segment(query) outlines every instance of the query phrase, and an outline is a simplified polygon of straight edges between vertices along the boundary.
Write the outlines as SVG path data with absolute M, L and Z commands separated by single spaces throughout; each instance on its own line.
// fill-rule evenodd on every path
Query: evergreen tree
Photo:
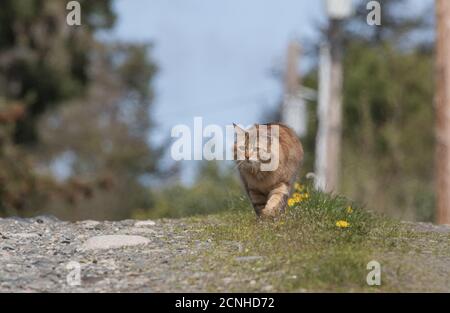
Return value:
M 150 46 L 143 44 L 105 43 L 98 40 L 96 35 L 99 31 L 111 29 L 116 19 L 112 7 L 112 0 L 81 0 L 81 26 L 69 26 L 66 22 L 66 1 L 54 0 L 3 0 L 0 9 L 0 116 L 0 214 L 34 214 L 38 211 L 49 212 L 65 218 L 122 218 L 130 215 L 132 209 L 148 203 L 148 195 L 141 181 L 156 173 L 161 150 L 150 146 L 149 133 L 154 125 L 149 115 L 153 97 L 151 82 L 157 68 L 149 58 Z M 55 177 L 54 164 L 62 164 L 67 169 L 64 177 Z

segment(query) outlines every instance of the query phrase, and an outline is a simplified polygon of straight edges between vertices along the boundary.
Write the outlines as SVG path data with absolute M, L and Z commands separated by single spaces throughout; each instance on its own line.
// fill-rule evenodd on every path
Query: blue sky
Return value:
M 263 112 L 276 104 L 282 93 L 281 84 L 270 73 L 273 68 L 282 69 L 287 43 L 294 38 L 311 41 L 317 39 L 317 26 L 325 21 L 323 1 L 291 0 L 117 0 L 115 5 L 119 20 L 112 36 L 125 40 L 154 42 L 153 58 L 161 69 L 154 83 L 156 95 L 152 116 L 159 126 L 151 139 L 156 142 L 170 135 L 170 129 L 178 123 L 192 125 L 194 116 L 203 116 L 205 125 L 212 123 L 222 125 L 238 122 L 247 125 L 259 120 Z M 421 7 L 431 0 L 410 0 L 414 8 Z M 302 69 L 306 68 L 311 60 L 305 57 L 302 61 Z
M 296 38 L 314 39 L 316 35 L 315 27 L 323 18 L 323 9 L 321 1 L 275 0 L 265 0 L 263 6 L 261 0 L 133 0 L 117 0 L 116 11 L 119 17 L 114 35 L 121 39 L 137 41 L 150 41 L 154 43 L 153 58 L 161 69 L 154 83 L 156 95 L 152 116 L 159 125 L 151 139 L 156 142 L 170 135 L 170 129 L 178 123 L 192 125 L 194 116 L 203 116 L 205 125 L 212 123 L 222 125 L 238 122 L 247 125 L 261 118 L 262 112 L 275 105 L 281 94 L 281 85 L 270 73 L 273 68 L 280 68 L 283 64 L 286 46 L 290 40 Z
M 115 34 L 120 38 L 128 40 L 151 41 L 155 44 L 153 55 L 160 68 L 160 72 L 155 82 L 156 94 L 154 116 L 160 126 L 159 135 L 166 135 L 174 124 L 182 123 L 191 124 L 194 116 L 203 116 L 206 123 L 228 124 L 234 122 L 249 124 L 257 120 L 263 107 L 273 105 L 281 93 L 280 84 L 270 74 L 271 68 L 282 65 L 287 44 L 291 38 L 315 38 L 314 25 L 323 18 L 321 1 L 308 1 L 288 0 L 280 1 L 270 0 L 261 5 L 261 0 L 152 0 L 148 1 L 142 0 L 129 1 L 119 0 L 115 6 L 119 16 Z

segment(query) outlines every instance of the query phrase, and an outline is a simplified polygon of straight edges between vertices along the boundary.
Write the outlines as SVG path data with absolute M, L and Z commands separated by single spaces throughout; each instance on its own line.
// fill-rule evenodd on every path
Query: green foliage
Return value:
M 87 27 L 70 27 L 66 24 L 65 17 L 67 13 L 64 1 L 52 0 L 3 0 L 0 9 L 0 81 L 0 214 L 17 214 L 18 212 L 33 211 L 41 207 L 48 198 L 47 192 L 54 189 L 56 184 L 49 175 L 37 175 L 34 153 L 30 153 L 31 144 L 37 144 L 36 122 L 43 113 L 70 99 L 79 96 L 85 91 L 88 84 L 89 57 L 94 43 L 94 31 L 112 26 L 114 19 L 110 0 L 90 1 L 80 1 L 83 7 L 83 24 Z
M 37 155 L 49 167 L 66 155 L 70 155 L 70 179 L 75 178 L 92 189 L 90 197 L 77 197 L 69 210 L 60 210 L 68 205 L 55 200 L 47 206 L 47 211 L 69 219 L 91 218 L 104 219 L 119 219 L 129 217 L 134 209 L 147 206 L 151 197 L 140 180 L 156 175 L 161 149 L 149 145 L 147 138 L 154 124 L 149 115 L 153 95 L 150 87 L 151 81 L 156 71 L 156 67 L 149 59 L 150 45 L 118 44 L 103 44 L 98 48 L 92 51 L 93 56 L 91 66 L 92 72 L 91 83 L 85 97 L 73 101 L 69 104 L 44 116 L 39 125 L 41 140 L 40 150 L 44 153 Z M 98 180 L 109 180 L 108 188 L 97 188 Z
M 153 203 L 148 210 L 140 210 L 135 213 L 135 218 L 156 217 L 180 217 L 185 216 L 216 213 L 223 211 L 236 210 L 242 207 L 242 202 L 238 199 L 244 199 L 244 193 L 234 172 L 227 168 L 220 168 L 218 163 L 205 161 L 200 165 L 195 182 L 192 186 L 185 186 L 178 184 L 170 185 L 161 189 L 152 190 Z
M 0 9 L 0 67 L 1 71 L 0 80 L 0 95 L 4 95 L 8 99 L 20 101 L 25 105 L 27 112 L 23 119 L 17 121 L 14 136 L 15 142 L 22 143 L 36 142 L 37 136 L 35 124 L 38 117 L 47 110 L 67 99 L 80 94 L 88 83 L 89 54 L 92 48 L 94 41 L 93 35 L 96 30 L 112 26 L 114 19 L 110 0 L 92 1 L 80 1 L 83 9 L 83 27 L 69 27 L 66 23 L 66 2 L 55 0 L 44 1 L 38 0 L 4 0 Z
M 362 43 L 354 43 L 348 47 L 345 62 L 344 107 L 342 173 L 342 191 L 354 199 L 367 203 L 369 207 L 382 209 L 398 216 L 428 220 L 432 219 L 433 197 L 433 153 L 434 149 L 433 116 L 433 60 L 430 54 L 426 54 L 416 51 L 398 51 L 387 43 L 377 47 L 372 47 Z
M 377 210 L 399 218 L 427 221 L 433 220 L 434 204 L 433 178 L 434 148 L 433 74 L 434 66 L 432 50 L 426 41 L 413 40 L 413 33 L 430 31 L 426 15 L 407 16 L 398 9 L 405 1 L 384 0 L 382 4 L 382 27 L 373 27 L 366 24 L 366 1 L 359 1 L 356 15 L 344 24 L 345 49 L 344 58 L 344 67 L 342 144 L 340 192 L 373 210 Z M 306 153 L 304 171 L 313 171 L 316 130 L 317 131 L 316 102 L 309 106 L 309 128 L 307 137 L 303 139 Z M 304 85 L 317 89 L 317 67 L 304 78 Z
M 413 32 L 424 31 L 430 31 L 433 27 L 433 11 L 428 9 L 422 14 L 415 15 L 404 9 L 413 5 L 410 0 L 378 0 L 381 7 L 381 21 L 382 25 L 375 27 L 367 23 L 367 3 L 371 0 L 356 0 L 354 4 L 355 6 L 355 12 L 354 16 L 344 21 L 345 29 L 345 37 L 347 42 L 355 41 L 361 41 L 369 44 L 375 46 L 388 42 L 395 43 L 397 48 L 406 47 L 413 47 L 419 44 L 424 44 L 428 46 L 429 42 L 418 42 L 414 41 L 411 35 Z
M 32 204 L 40 203 L 43 199 L 43 195 L 38 192 L 47 184 L 47 180 L 38 181 L 33 173 L 31 158 L 22 147 L 18 147 L 12 143 L 12 137 L 15 121 L 23 115 L 23 110 L 22 106 L 15 104 L 9 104 L 0 97 L 0 194 L 0 214 L 14 214 L 16 209 L 21 210 L 25 209 Z
M 357 41 L 348 45 L 344 59 L 343 122 L 343 144 L 341 164 L 341 192 L 360 203 L 364 203 L 371 209 L 378 210 L 402 218 L 428 221 L 433 220 L 434 202 L 433 179 L 434 124 L 433 109 L 433 59 L 431 54 L 416 50 L 400 51 L 388 43 L 379 46 Z M 310 129 L 308 137 L 303 141 L 307 151 L 314 153 L 316 121 L 314 112 L 310 112 Z M 313 157 L 309 157 L 305 165 L 308 170 L 313 170 Z M 311 75 L 307 79 L 312 86 L 316 82 L 315 75 Z

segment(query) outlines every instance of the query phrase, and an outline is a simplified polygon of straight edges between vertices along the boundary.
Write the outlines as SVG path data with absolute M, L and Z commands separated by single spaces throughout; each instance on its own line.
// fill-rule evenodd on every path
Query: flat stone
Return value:
M 102 236 L 95 236 L 90 238 L 83 244 L 82 249 L 85 250 L 89 250 L 112 249 L 119 248 L 123 247 L 141 245 L 146 244 L 150 242 L 150 240 L 146 238 L 141 236 L 131 235 L 104 235 Z
M 138 221 L 133 225 L 136 227 L 145 227 L 157 225 L 156 224 L 154 221 L 150 220 L 141 220 L 143 221 Z

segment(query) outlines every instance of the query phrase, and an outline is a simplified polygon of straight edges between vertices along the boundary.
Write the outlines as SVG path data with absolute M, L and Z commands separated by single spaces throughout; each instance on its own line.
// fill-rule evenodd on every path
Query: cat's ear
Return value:
M 245 130 L 238 125 L 234 123 L 233 124 L 234 128 L 236 132 L 246 132 Z
M 235 135 L 235 140 L 236 144 L 237 142 L 241 143 L 245 143 L 245 137 L 246 131 L 242 128 L 236 124 L 234 122 L 233 124 L 236 136 Z

